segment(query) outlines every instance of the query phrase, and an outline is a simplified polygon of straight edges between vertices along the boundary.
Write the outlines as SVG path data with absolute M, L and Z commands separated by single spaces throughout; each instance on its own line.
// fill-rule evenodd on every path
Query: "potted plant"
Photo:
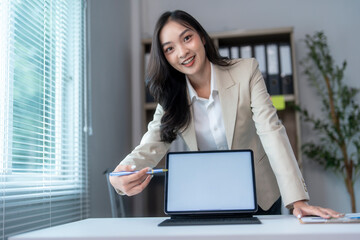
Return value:
M 302 148 L 303 152 L 307 157 L 316 161 L 327 169 L 331 170 L 341 175 L 343 179 L 351 200 L 351 208 L 352 212 L 356 212 L 356 201 L 355 197 L 354 184 L 358 179 L 360 175 L 360 109 L 359 105 L 356 101 L 356 97 L 359 89 L 347 86 L 343 81 L 347 63 L 344 60 L 341 66 L 336 66 L 330 53 L 326 37 L 323 32 L 317 32 L 312 36 L 306 34 L 305 43 L 308 51 L 305 59 L 301 63 L 305 70 L 304 72 L 317 94 L 322 104 L 321 111 L 323 113 L 321 118 L 313 116 L 305 109 L 300 106 L 296 106 L 296 109 L 301 112 L 302 119 L 311 124 L 314 131 L 319 138 L 316 142 L 313 141 L 303 144 Z

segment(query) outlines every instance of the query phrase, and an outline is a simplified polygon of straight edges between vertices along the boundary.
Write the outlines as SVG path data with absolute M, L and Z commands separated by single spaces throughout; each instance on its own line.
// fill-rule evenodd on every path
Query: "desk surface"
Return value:
M 58 240 L 62 239 L 71 240 L 90 240 L 99 239 L 103 240 L 126 239 L 149 239 L 153 240 L 166 239 L 180 239 L 205 240 L 219 239 L 223 240 L 238 239 L 264 240 L 268 239 L 275 240 L 294 240 L 324 239 L 328 240 L 335 239 L 353 239 L 360 240 L 360 224 L 310 224 L 302 225 L 295 217 L 288 215 L 280 215 L 278 216 L 258 216 L 262 223 L 259 225 L 228 225 L 165 227 L 157 227 L 158 223 L 162 222 L 165 218 L 91 218 L 80 221 L 23 234 L 9 238 L 11 240 L 33 240 L 38 239 Z

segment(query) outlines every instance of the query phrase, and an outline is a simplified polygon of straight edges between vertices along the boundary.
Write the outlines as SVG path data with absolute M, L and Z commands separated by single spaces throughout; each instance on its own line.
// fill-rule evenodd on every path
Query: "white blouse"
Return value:
M 186 77 L 187 86 L 193 109 L 196 138 L 199 151 L 214 150 L 227 150 L 228 148 L 224 124 L 218 90 L 216 84 L 214 77 L 213 70 L 213 65 L 211 62 L 211 93 L 208 99 L 202 98 L 198 96 L 198 95 L 192 86 L 188 78 Z

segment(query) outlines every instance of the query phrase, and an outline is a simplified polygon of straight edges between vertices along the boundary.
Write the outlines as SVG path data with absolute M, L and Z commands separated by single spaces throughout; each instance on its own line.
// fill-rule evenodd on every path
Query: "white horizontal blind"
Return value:
M 85 44 L 85 14 L 84 1 L 78 0 L 0 0 L 0 182 L 0 239 L 5 239 L 9 236 L 23 232 L 86 218 L 88 214 L 89 205 L 88 200 L 86 152 L 87 138 L 83 131 L 85 118 L 83 108 L 85 60 L 84 54 Z

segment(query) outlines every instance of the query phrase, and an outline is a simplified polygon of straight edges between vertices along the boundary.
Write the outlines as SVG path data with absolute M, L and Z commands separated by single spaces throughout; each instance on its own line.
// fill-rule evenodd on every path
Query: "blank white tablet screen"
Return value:
M 226 152 L 193 153 L 168 154 L 168 164 L 167 207 L 167 212 L 198 211 L 218 211 L 241 210 L 251 210 L 255 209 L 254 191 L 251 151 L 232 151 Z

